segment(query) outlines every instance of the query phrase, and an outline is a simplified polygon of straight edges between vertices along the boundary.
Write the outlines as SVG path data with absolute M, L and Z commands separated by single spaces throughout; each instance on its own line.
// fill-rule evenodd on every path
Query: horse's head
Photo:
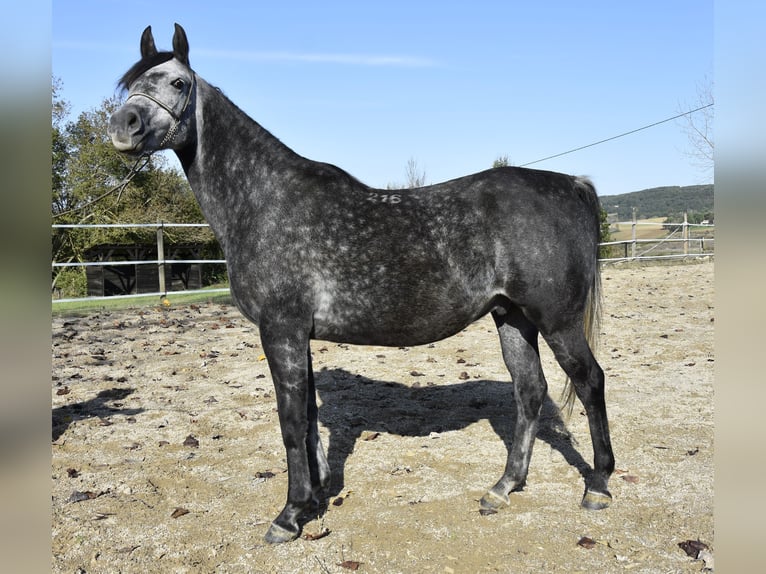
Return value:
M 195 75 L 189 66 L 187 37 L 182 27 L 176 24 L 172 52 L 157 52 L 150 26 L 143 31 L 140 44 L 141 58 L 122 78 L 119 83 L 122 88 L 128 91 L 128 96 L 123 106 L 113 114 L 110 120 L 108 131 L 114 145 L 119 151 L 135 155 L 147 154 L 162 149 L 180 149 L 189 143 L 193 135 L 196 82 Z

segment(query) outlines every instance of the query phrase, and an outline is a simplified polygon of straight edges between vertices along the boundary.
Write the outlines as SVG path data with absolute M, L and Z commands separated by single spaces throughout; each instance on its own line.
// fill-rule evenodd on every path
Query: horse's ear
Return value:
M 189 66 L 189 47 L 186 34 L 184 30 L 177 22 L 175 25 L 175 32 L 173 38 L 173 50 L 176 58 L 187 66 Z
M 147 26 L 142 34 L 140 46 L 142 58 L 147 58 L 155 55 L 157 52 L 151 29 L 151 26 Z

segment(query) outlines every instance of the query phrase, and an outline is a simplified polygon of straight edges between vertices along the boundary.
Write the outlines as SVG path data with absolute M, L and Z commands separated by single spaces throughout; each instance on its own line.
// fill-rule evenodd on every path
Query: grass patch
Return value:
M 685 258 L 647 259 L 604 261 L 600 261 L 600 268 L 603 274 L 609 267 L 620 268 L 632 268 L 637 269 L 649 267 L 662 267 L 691 266 L 707 264 L 714 262 L 714 255 L 712 252 L 708 255 L 694 257 L 690 256 Z
M 93 300 L 86 299 L 75 301 L 64 302 L 52 301 L 52 315 L 57 316 L 82 315 L 105 310 L 121 310 L 154 308 L 163 306 L 163 299 L 167 299 L 170 306 L 180 305 L 214 303 L 225 304 L 233 304 L 230 292 L 217 292 L 209 293 L 202 290 L 194 293 L 178 292 L 167 293 L 167 297 L 160 297 L 156 295 L 150 295 L 127 298 L 109 298 Z M 211 289 L 227 287 L 224 285 L 212 286 Z

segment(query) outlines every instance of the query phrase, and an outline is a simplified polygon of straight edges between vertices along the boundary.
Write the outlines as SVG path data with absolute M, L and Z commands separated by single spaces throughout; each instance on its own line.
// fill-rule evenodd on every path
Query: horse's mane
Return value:
M 131 84 L 148 70 L 158 65 L 171 60 L 175 55 L 171 52 L 158 52 L 150 56 L 141 59 L 135 64 L 122 76 L 118 82 L 118 87 L 123 90 L 128 90 Z

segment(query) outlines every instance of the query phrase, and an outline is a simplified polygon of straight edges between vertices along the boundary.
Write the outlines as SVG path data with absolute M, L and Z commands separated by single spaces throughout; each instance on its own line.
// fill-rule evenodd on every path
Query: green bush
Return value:
M 76 268 L 64 268 L 59 271 L 55 278 L 55 282 L 53 288 L 53 294 L 54 298 L 79 298 L 87 296 L 87 281 L 85 268 L 80 267 Z

